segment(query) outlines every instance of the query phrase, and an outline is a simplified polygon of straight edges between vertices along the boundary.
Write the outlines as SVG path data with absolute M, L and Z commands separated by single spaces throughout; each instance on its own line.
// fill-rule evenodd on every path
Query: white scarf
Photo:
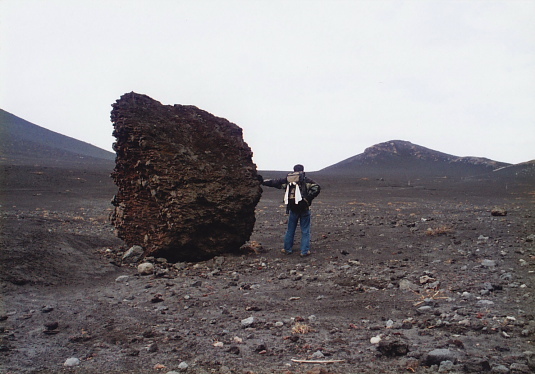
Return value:
M 289 194 L 290 186 L 295 185 L 295 202 L 296 204 L 300 202 L 302 199 L 301 192 L 300 194 L 300 189 L 298 184 L 294 182 L 290 182 L 292 183 L 288 183 L 285 194 L 284 199 L 285 204 L 288 205 L 289 201 Z

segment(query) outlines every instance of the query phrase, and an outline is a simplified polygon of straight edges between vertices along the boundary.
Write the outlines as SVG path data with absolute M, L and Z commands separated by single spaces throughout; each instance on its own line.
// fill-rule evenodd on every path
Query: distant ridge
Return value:
M 92 145 L 58 133 L 49 130 L 27 121 L 1 109 L 0 110 L 0 162 L 4 163 L 23 164 L 37 164 L 80 163 L 109 162 L 115 160 L 115 154 Z
M 421 176 L 470 176 L 487 173 L 503 167 L 509 166 L 509 164 L 478 157 L 460 157 L 440 152 L 402 140 L 393 140 L 386 142 L 380 143 L 365 149 L 363 153 L 349 158 L 319 171 L 323 173 L 337 173 L 342 172 L 364 177 L 400 176 L 404 177 Z
M 479 157 L 460 157 L 433 150 L 404 140 L 392 140 L 367 147 L 363 153 L 353 156 L 314 173 L 327 175 L 343 173 L 348 176 L 360 178 L 390 178 L 395 177 L 408 178 L 431 177 L 467 177 L 512 179 L 535 182 L 535 159 L 514 165 Z M 107 169 L 112 169 L 115 163 L 115 154 L 87 143 L 46 129 L 0 109 L 0 164 L 53 166 L 58 165 L 88 165 L 103 166 Z M 277 175 L 280 173 L 264 171 L 264 174 Z
M 535 179 L 535 160 L 530 161 L 524 162 L 517 164 L 505 166 L 497 169 L 493 171 L 493 174 L 503 178 Z

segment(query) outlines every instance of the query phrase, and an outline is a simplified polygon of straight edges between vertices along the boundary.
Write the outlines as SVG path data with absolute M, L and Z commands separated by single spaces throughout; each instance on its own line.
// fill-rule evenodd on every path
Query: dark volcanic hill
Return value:
M 501 178 L 510 178 L 529 180 L 535 180 L 535 159 L 530 161 L 524 162 L 499 168 L 493 171 L 493 174 Z
M 0 162 L 6 164 L 16 164 L 20 165 L 29 164 L 49 165 L 80 164 L 94 163 L 113 164 L 115 154 L 92 145 L 52 131 L 36 125 L 5 111 L 0 109 Z
M 361 154 L 354 156 L 321 170 L 321 174 L 332 174 L 343 173 L 361 177 L 383 177 L 387 176 L 404 177 L 438 177 L 461 176 L 472 176 L 486 174 L 500 168 L 509 166 L 510 164 L 495 161 L 484 158 L 472 157 L 460 157 L 432 150 L 406 141 L 394 140 L 370 146 Z

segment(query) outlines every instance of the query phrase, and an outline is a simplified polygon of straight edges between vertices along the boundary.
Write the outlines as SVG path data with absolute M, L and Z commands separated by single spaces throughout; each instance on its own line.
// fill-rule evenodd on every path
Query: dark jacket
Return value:
M 303 172 L 304 178 L 299 184 L 303 200 L 302 200 L 296 205 L 294 199 L 290 200 L 287 207 L 287 211 L 291 210 L 296 213 L 302 213 L 309 210 L 310 206 L 312 202 L 319 194 L 321 189 L 319 185 L 314 181 L 310 178 L 306 177 Z M 262 182 L 263 185 L 280 189 L 286 189 L 288 183 L 287 178 L 281 178 L 277 179 L 267 179 Z

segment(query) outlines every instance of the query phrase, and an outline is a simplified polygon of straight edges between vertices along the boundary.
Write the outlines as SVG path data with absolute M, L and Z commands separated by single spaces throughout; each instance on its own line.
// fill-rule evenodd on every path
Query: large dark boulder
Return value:
M 256 166 L 252 161 L 252 151 L 243 139 L 241 128 L 225 119 L 216 117 L 194 106 L 176 105 L 163 105 L 147 96 L 131 92 L 124 95 L 112 106 L 111 119 L 114 126 L 116 165 L 112 176 L 119 189 L 113 201 L 115 208 L 111 218 L 118 236 L 130 246 L 139 245 L 144 248 L 145 254 L 164 257 L 172 261 L 193 261 L 207 259 L 223 253 L 235 251 L 249 239 L 255 223 L 254 211 L 262 192 L 257 176 Z

